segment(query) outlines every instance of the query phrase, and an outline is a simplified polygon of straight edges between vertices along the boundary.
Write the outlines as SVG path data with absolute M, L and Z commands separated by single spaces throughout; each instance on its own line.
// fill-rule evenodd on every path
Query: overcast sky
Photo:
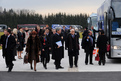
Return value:
M 98 7 L 102 6 L 100 5 L 105 1 L 103 0 L 0 0 L 0 6 L 7 9 L 24 9 L 35 10 L 37 14 L 38 13 L 42 14 L 46 15 L 45 14 L 47 15 L 49 13 L 53 13 L 64 12 L 68 14 L 74 14 L 85 13 L 89 14 L 94 13 L 96 13 Z

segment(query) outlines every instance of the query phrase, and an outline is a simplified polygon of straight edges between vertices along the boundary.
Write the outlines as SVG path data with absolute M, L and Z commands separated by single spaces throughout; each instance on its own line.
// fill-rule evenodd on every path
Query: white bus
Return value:
M 91 28 L 93 25 L 94 29 L 98 31 L 97 18 L 97 14 L 96 13 L 92 13 L 88 18 L 87 21 L 88 25 L 88 29 L 92 29 Z
M 97 11 L 98 21 L 98 27 L 104 30 L 106 35 L 107 35 L 107 36 L 109 40 L 108 41 L 110 46 L 110 50 L 111 51 L 107 52 L 108 57 L 111 58 L 121 58 L 121 0 L 105 0 L 105 2 L 99 7 Z

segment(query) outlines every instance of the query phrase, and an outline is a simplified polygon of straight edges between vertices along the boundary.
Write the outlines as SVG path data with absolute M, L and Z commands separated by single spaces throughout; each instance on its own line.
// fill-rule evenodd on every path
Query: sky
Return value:
M 35 10 L 35 12 L 43 15 L 47 15 L 48 13 L 52 14 L 50 13 L 56 13 L 60 12 L 70 14 L 75 14 L 84 13 L 89 14 L 98 12 L 97 11 L 97 10 L 105 0 L 0 0 L 0 7 L 8 9 L 12 9 L 11 8 L 16 10 L 19 9 L 24 9 Z

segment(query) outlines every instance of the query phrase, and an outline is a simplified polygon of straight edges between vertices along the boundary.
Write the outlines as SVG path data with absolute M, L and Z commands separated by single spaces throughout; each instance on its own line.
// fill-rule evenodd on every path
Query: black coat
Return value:
M 53 50 L 55 51 L 54 58 L 56 60 L 61 60 L 63 57 L 63 55 L 62 50 L 63 52 L 62 47 L 58 48 L 58 45 L 56 43 L 56 42 L 61 41 L 61 36 L 57 34 L 56 33 L 53 37 Z
M 41 57 L 46 58 L 47 58 L 47 61 L 50 61 L 48 60 L 49 58 L 49 40 L 46 38 L 45 40 L 43 36 L 40 37 L 41 45 Z M 43 48 L 45 51 L 42 51 Z
M 52 55 L 52 59 L 55 59 L 54 55 L 55 56 L 54 46 L 53 48 L 54 44 L 53 46 L 53 40 L 54 34 L 51 34 L 51 45 Z
M 3 47 L 5 48 L 3 48 L 5 51 L 6 52 L 2 55 L 6 57 L 8 61 L 13 61 L 14 60 L 14 56 L 13 52 L 15 51 L 13 51 L 16 45 L 16 43 L 15 39 L 11 34 L 9 38 L 8 37 L 7 49 L 5 49 L 6 41 L 7 37 L 6 37 L 4 42 L 3 43 Z
M 51 47 L 51 34 L 50 33 L 46 36 L 48 41 L 48 46 Z
M 88 36 L 86 36 L 83 41 L 83 48 L 84 48 L 86 53 L 89 52 L 94 49 L 95 45 L 94 38 L 95 37 L 91 36 L 93 39 L 93 46 L 91 43 L 91 39 L 89 39 L 91 38 L 87 39 Z
M 108 39 L 107 39 L 106 35 L 100 35 L 97 40 L 97 47 L 99 47 L 99 51 L 106 52 L 107 50 L 107 43 Z
M 5 48 L 4 50 L 5 46 L 4 43 L 6 42 L 4 42 L 6 37 L 5 34 L 1 36 L 1 39 L 0 44 L 2 44 L 2 55 L 6 55 L 4 54 L 5 52 Z
M 24 44 L 25 40 L 25 34 L 24 33 L 18 32 L 17 36 L 18 34 L 18 43 L 19 41 L 18 51 L 23 51 Z
M 77 34 L 75 32 L 75 34 L 73 39 L 71 34 L 70 33 L 67 37 L 66 46 L 68 49 L 69 55 L 70 53 L 70 51 L 74 50 L 76 55 L 80 54 L 79 53 L 79 39 Z

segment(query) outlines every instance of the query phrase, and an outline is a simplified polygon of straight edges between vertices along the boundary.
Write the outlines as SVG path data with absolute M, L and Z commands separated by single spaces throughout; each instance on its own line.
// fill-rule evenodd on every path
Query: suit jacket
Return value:
M 16 43 L 15 39 L 11 34 L 8 39 L 7 46 L 7 48 L 5 48 L 6 44 L 6 40 L 7 38 L 6 36 L 4 43 L 3 41 L 3 46 L 4 48 L 3 49 L 5 50 L 5 54 L 4 52 L 3 56 L 7 57 L 7 60 L 12 61 L 13 61 L 14 57 L 14 56 L 13 52 L 15 51 L 13 51 L 16 45 Z
M 53 37 L 53 42 L 52 40 L 53 44 L 53 50 L 55 51 L 54 58 L 56 60 L 61 60 L 63 57 L 63 55 L 62 50 L 63 52 L 62 47 L 58 48 L 58 45 L 56 43 L 56 42 L 61 41 L 62 43 L 61 39 L 61 35 L 59 35 L 56 33 Z
M 106 52 L 107 50 L 107 43 L 108 39 L 107 39 L 106 35 L 100 35 L 97 40 L 97 47 L 99 47 L 99 51 L 101 51 Z

